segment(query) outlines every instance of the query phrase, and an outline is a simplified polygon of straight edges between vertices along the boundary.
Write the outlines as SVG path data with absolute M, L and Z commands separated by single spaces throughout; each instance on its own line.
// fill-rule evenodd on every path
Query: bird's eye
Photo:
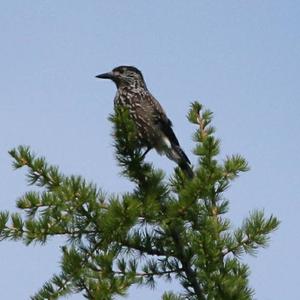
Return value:
M 124 69 L 120 69 L 119 72 L 121 74 L 125 73 L 124 72 Z

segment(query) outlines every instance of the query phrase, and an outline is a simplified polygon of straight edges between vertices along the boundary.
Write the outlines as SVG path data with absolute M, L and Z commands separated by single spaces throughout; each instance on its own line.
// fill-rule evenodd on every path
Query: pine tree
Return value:
M 220 141 L 214 137 L 215 129 L 211 126 L 212 114 L 209 110 L 204 110 L 201 104 L 194 102 L 187 117 L 196 127 L 194 138 L 196 145 L 194 151 L 199 160 L 194 169 L 195 175 L 193 179 L 186 178 L 180 169 L 176 168 L 171 178 L 167 179 L 162 170 L 155 169 L 151 164 L 144 161 L 142 149 L 139 148 L 134 125 L 129 118 L 127 111 L 117 110 L 109 119 L 113 122 L 116 158 L 124 176 L 134 183 L 134 189 L 118 196 L 114 195 L 108 196 L 94 184 L 86 182 L 81 176 L 67 176 L 62 174 L 57 167 L 49 165 L 44 158 L 34 155 L 28 147 L 21 146 L 11 151 L 14 168 L 28 167 L 27 178 L 30 184 L 40 188 L 25 194 L 16 201 L 21 213 L 0 212 L 0 239 L 21 241 L 28 245 L 34 242 L 46 243 L 51 236 L 66 236 L 65 244 L 61 249 L 61 269 L 59 274 L 55 274 L 31 299 L 57 299 L 63 296 L 75 293 L 82 293 L 87 299 L 111 299 L 117 296 L 126 295 L 128 288 L 133 285 L 146 285 L 154 288 L 157 279 L 176 280 L 182 285 L 182 293 L 165 292 L 162 298 L 166 300 L 193 299 L 235 299 L 240 300 L 253 299 L 254 292 L 249 286 L 249 267 L 239 259 L 244 254 L 255 254 L 258 248 L 267 246 L 270 233 L 278 228 L 279 222 L 273 215 L 266 217 L 263 211 L 254 211 L 245 219 L 240 227 L 234 229 L 229 219 L 225 216 L 229 208 L 229 202 L 224 197 L 224 193 L 240 173 L 248 170 L 248 165 L 245 159 L 239 155 L 228 156 L 222 163 L 218 159 Z

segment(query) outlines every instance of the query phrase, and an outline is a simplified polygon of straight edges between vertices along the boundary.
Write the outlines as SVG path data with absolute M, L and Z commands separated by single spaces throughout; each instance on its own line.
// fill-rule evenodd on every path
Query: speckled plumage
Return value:
M 147 152 L 154 147 L 158 153 L 167 155 L 167 157 L 176 162 L 189 177 L 194 176 L 190 165 L 190 161 L 180 146 L 172 128 L 172 123 L 168 117 L 160 104 L 152 95 L 148 90 L 142 74 L 137 68 L 130 66 L 119 66 L 111 72 L 95 76 L 99 78 L 110 79 L 116 83 L 117 91 L 114 101 L 115 107 L 120 106 L 127 107 L 131 117 L 134 121 L 136 125 L 139 138 L 142 146 L 147 147 Z

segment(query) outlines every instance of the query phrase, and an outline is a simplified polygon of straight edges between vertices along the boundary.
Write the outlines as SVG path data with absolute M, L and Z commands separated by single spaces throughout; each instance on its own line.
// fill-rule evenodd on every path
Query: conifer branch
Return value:
M 88 287 L 85 283 L 84 280 L 81 280 L 80 282 L 87 294 L 89 300 L 90 299 L 92 300 L 95 299 L 92 294 L 92 293 Z
M 143 254 L 153 255 L 160 256 L 167 256 L 168 254 L 166 252 L 158 250 L 159 249 L 149 248 L 142 245 L 138 245 L 129 241 L 130 240 L 122 240 L 121 242 L 121 246 L 126 247 L 131 249 L 136 250 L 142 253 Z
M 183 269 L 186 275 L 186 279 L 190 282 L 192 288 L 193 288 L 195 296 L 200 300 L 205 300 L 205 297 L 200 284 L 198 283 L 196 272 L 192 269 L 191 260 L 185 253 L 184 247 L 180 238 L 180 236 L 176 229 L 174 228 L 175 229 L 171 229 L 173 241 L 175 246 L 177 250 L 176 257 L 178 258 L 182 265 L 182 269 Z
M 27 177 L 29 184 L 37 186 L 40 190 L 27 192 L 16 202 L 21 213 L 0 212 L 0 240 L 10 239 L 23 241 L 28 245 L 33 241 L 46 243 L 49 237 L 66 236 L 66 242 L 62 248 L 61 273 L 52 277 L 32 299 L 56 299 L 72 293 L 81 292 L 89 299 L 110 299 L 116 295 L 123 296 L 131 285 L 144 284 L 153 287 L 157 278 L 174 280 L 178 278 L 186 294 L 164 293 L 163 300 L 199 299 L 253 299 L 253 292 L 249 287 L 249 268 L 238 259 L 243 254 L 255 254 L 258 248 L 268 246 L 270 233 L 278 228 L 279 222 L 274 216 L 266 217 L 263 211 L 253 211 L 237 230 L 232 230 L 232 225 L 225 215 L 229 209 L 229 200 L 225 200 L 224 193 L 241 173 L 250 170 L 246 160 L 240 155 L 227 156 L 224 161 L 219 161 L 220 142 L 214 135 L 215 129 L 212 125 L 212 112 L 205 110 L 199 102 L 193 102 L 188 117 L 197 128 L 194 137 L 196 145 L 194 151 L 199 161 L 194 167 L 195 173 L 194 179 L 188 181 L 177 169 L 169 182 L 165 180 L 164 173 L 144 161 L 145 157 L 135 133 L 135 129 L 127 111 L 117 111 L 110 118 L 114 126 L 114 133 L 116 157 L 124 176 L 134 183 L 134 190 L 119 196 L 106 196 L 95 184 L 87 183 L 81 176 L 67 176 L 61 173 L 57 167 L 49 165 L 43 157 L 38 157 L 30 151 L 29 147 L 22 146 L 10 151 L 15 169 L 27 166 Z
M 142 277 L 157 276 L 170 275 L 175 273 L 177 274 L 185 270 L 182 268 L 176 268 L 176 269 L 160 271 L 140 272 L 134 272 L 135 276 Z M 115 270 L 111 270 L 112 273 L 117 275 L 121 275 L 125 276 L 131 274 L 132 272 L 121 271 Z M 103 272 L 101 269 L 93 267 L 91 267 L 91 269 L 99 273 Z

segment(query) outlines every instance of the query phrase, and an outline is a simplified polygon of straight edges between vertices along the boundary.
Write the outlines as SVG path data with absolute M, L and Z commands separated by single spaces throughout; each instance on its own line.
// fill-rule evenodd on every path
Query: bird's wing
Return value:
M 165 112 L 159 102 L 149 93 L 148 95 L 149 95 L 147 100 L 152 109 L 154 121 L 159 127 L 167 138 L 171 144 L 172 148 L 176 153 L 176 156 L 179 156 L 181 161 L 185 162 L 184 166 L 185 168 L 189 168 L 188 164 L 190 164 L 190 162 L 188 158 L 180 146 L 179 142 L 172 128 L 172 122 L 167 116 Z
M 170 119 L 167 116 L 164 110 L 158 101 L 151 95 L 150 94 L 149 101 L 151 106 L 152 106 L 154 118 L 154 122 L 158 124 L 162 131 L 173 145 L 179 146 L 179 142 L 172 128 L 172 123 Z
M 165 113 L 159 117 L 158 123 L 162 131 L 168 139 L 170 142 L 172 146 L 172 148 L 177 154 L 180 158 L 180 160 L 186 162 L 181 166 L 188 170 L 190 169 L 188 165 L 189 163 L 190 165 L 190 160 L 182 149 L 176 136 L 172 128 L 172 124 L 171 120 L 167 118 L 166 114 Z

